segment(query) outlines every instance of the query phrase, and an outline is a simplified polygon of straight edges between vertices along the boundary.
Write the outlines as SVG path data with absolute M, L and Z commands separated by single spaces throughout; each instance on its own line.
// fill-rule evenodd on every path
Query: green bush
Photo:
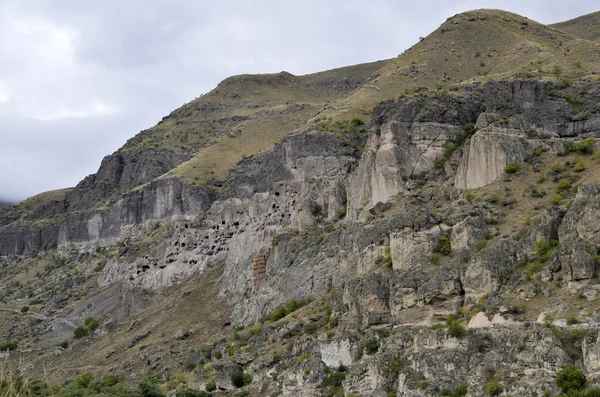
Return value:
M 353 118 L 351 121 L 352 124 L 356 126 L 359 126 L 363 124 L 363 121 L 359 118 Z
M 564 167 L 562 164 L 558 163 L 551 166 L 551 171 L 554 173 L 561 173 L 564 171 Z
M 566 178 L 561 178 L 563 179 L 560 179 L 556 186 L 556 189 L 559 193 L 564 191 L 568 191 L 570 188 L 572 183 L 570 179 Z
M 439 253 L 446 256 L 450 254 L 452 250 L 451 243 L 449 238 L 445 236 L 441 236 L 443 237 L 440 237 L 434 249 L 434 252 Z
M 195 369 L 196 368 L 196 364 L 193 362 L 186 362 L 188 363 L 184 364 L 184 370 L 188 371 L 189 372 Z
M 145 381 L 138 384 L 138 389 L 141 396 L 142 397 L 165 397 L 164 395 L 158 388 L 155 384 L 150 382 Z
M 205 387 L 206 391 L 211 392 L 216 390 L 216 383 L 213 381 L 206 383 Z
M 237 388 L 240 388 L 244 386 L 244 382 L 243 373 L 242 371 L 235 371 L 235 372 L 231 374 L 231 381 L 233 385 Z
M 570 391 L 577 391 L 582 390 L 586 383 L 586 379 L 584 373 L 580 368 L 573 365 L 570 365 L 558 372 L 556 376 L 556 384 L 565 394 L 569 394 Z
M 561 201 L 566 198 L 566 191 L 563 191 L 563 192 L 553 195 L 550 200 L 550 204 L 553 205 L 560 205 Z
M 345 372 L 333 371 L 328 376 L 323 379 L 322 383 L 322 387 L 330 387 L 337 388 L 341 386 L 346 377 L 346 373 Z
M 581 172 L 587 169 L 587 165 L 585 161 L 578 161 L 575 165 L 574 170 L 577 172 Z
M 80 326 L 74 330 L 74 337 L 75 339 L 79 339 L 84 337 L 88 335 L 89 331 L 87 328 L 83 327 Z
M 391 372 L 396 373 L 396 374 L 401 372 L 403 368 L 403 363 L 402 361 L 397 359 L 392 359 L 389 364 Z
M 480 250 L 486 247 L 488 242 L 488 241 L 484 239 L 482 240 L 478 240 L 475 244 L 475 248 L 478 250 Z
M 243 383 L 244 386 L 248 385 L 252 383 L 252 376 L 250 374 L 246 373 L 244 373 L 242 377 Z
M 93 333 L 99 326 L 99 324 L 97 320 L 92 317 L 88 317 L 84 320 L 84 324 L 90 333 Z
M 513 174 L 519 171 L 521 167 L 519 163 L 517 162 L 509 162 L 505 167 L 505 173 L 508 174 Z
M 593 137 L 589 137 L 584 139 L 583 139 L 573 145 L 573 150 L 582 154 L 594 154 L 595 138 Z
M 428 382 L 425 380 L 423 380 L 418 383 L 417 387 L 422 390 L 426 389 L 428 385 Z
M 468 390 L 468 386 L 464 384 L 458 386 L 454 389 L 453 390 L 446 388 L 444 388 L 440 390 L 440 396 L 457 397 L 462 397 L 466 396 Z
M 464 328 L 461 323 L 457 320 L 454 320 L 449 322 L 447 326 L 448 332 L 449 335 L 453 337 L 459 338 L 465 335 L 466 333 L 465 329 Z
M 483 391 L 485 395 L 490 396 L 496 396 L 500 394 L 501 394 L 504 389 L 502 385 L 497 381 L 496 380 L 492 380 L 484 387 Z
M 596 387 L 594 387 L 586 389 L 583 395 L 583 397 L 600 397 L 600 388 Z
M 285 317 L 286 315 L 286 308 L 282 306 L 279 306 L 273 311 L 270 317 L 271 322 L 272 321 L 276 321 Z
M 30 308 L 28 307 L 30 306 L 23 306 L 22 308 L 21 306 L 20 312 L 24 314 L 28 312 Z
M 363 346 L 369 356 L 370 355 L 374 354 L 378 351 L 380 347 L 380 343 L 379 339 L 375 338 L 371 338 L 364 342 L 363 341 Z
M 5 351 L 15 351 L 18 347 L 18 345 L 16 343 L 12 342 L 6 342 L 0 346 L 0 350 Z
M 66 340 L 63 341 L 57 344 L 57 346 L 61 347 L 61 348 L 65 349 L 69 347 L 69 342 Z

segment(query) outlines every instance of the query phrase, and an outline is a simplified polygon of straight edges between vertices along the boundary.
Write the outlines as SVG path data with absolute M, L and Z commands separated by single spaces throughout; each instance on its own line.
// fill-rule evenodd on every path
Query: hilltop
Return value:
M 597 41 L 600 39 L 600 12 L 595 12 L 563 22 L 555 24 L 549 26 L 572 34 L 577 37 L 588 40 Z

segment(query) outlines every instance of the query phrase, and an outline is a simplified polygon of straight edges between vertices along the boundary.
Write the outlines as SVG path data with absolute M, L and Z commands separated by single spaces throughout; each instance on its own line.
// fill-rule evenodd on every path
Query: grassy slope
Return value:
M 584 39 L 597 41 L 600 40 L 600 11 L 598 12 L 592 13 L 560 23 L 549 25 L 554 28 L 562 30 Z
M 386 61 L 352 66 L 304 76 L 295 76 L 285 73 L 270 75 L 248 75 L 236 76 L 225 80 L 213 91 L 198 100 L 206 103 L 212 98 L 219 98 L 220 103 L 229 103 L 249 104 L 253 109 L 231 106 L 218 114 L 222 117 L 245 116 L 250 118 L 241 121 L 233 128 L 225 133 L 215 134 L 209 144 L 199 150 L 193 158 L 177 167 L 167 175 L 181 177 L 190 182 L 209 179 L 213 177 L 225 177 L 230 169 L 245 156 L 255 154 L 273 146 L 284 137 L 302 127 L 329 103 L 336 100 L 350 92 L 346 81 L 363 81 L 385 65 Z M 188 117 L 210 117 L 205 114 L 199 113 Z M 193 102 L 192 106 L 199 106 Z
M 420 87 L 434 88 L 439 84 L 447 85 L 478 80 L 509 78 L 523 71 L 540 71 L 552 72 L 555 65 L 563 68 L 563 74 L 574 78 L 600 74 L 600 44 L 577 38 L 569 33 L 543 25 L 519 15 L 497 10 L 476 10 L 451 17 L 435 31 L 386 65 L 375 79 L 336 103 L 335 108 L 324 112 L 326 116 L 345 118 L 370 114 L 371 110 L 379 101 L 396 97 L 405 90 Z

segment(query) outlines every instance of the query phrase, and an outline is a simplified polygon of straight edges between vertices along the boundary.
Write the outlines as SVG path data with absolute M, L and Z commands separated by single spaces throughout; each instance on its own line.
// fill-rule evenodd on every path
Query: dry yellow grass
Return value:
M 551 73 L 555 66 L 560 66 L 564 75 L 569 77 L 598 76 L 600 63 L 600 43 L 581 39 L 561 30 L 540 24 L 527 18 L 508 12 L 496 10 L 476 10 L 457 15 L 449 19 L 434 32 L 390 62 L 379 72 L 379 76 L 334 104 L 335 108 L 324 112 L 324 116 L 340 118 L 369 115 L 374 106 L 382 100 L 397 97 L 407 89 L 418 87 L 434 88 L 439 84 L 451 85 L 491 79 L 506 79 L 523 72 L 543 71 Z

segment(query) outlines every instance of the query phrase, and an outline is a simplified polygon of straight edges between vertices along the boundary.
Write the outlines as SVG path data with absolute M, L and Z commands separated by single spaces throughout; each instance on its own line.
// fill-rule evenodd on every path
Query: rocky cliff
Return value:
M 169 392 L 194 393 L 216 389 L 215 395 L 354 396 L 514 395 L 537 396 L 567 392 L 556 375 L 573 364 L 588 381 L 570 391 L 580 393 L 600 382 L 598 298 L 600 176 L 596 140 L 600 135 L 600 83 L 592 76 L 569 77 L 543 72 L 431 88 L 416 87 L 375 105 L 370 118 L 333 119 L 322 112 L 292 131 L 287 130 L 272 147 L 243 157 L 225 175 L 187 174 L 209 153 L 199 144 L 196 156 L 161 142 L 161 148 L 148 149 L 147 139 L 161 137 L 157 131 L 143 133 L 119 152 L 105 158 L 99 171 L 71 189 L 0 210 L 0 277 L 4 291 L 4 339 L 17 342 L 21 355 L 7 354 L 11 366 L 34 378 L 44 369 L 59 380 L 72 379 L 88 370 L 99 376 L 119 375 L 124 383 L 137 383 L 143 376 Z M 320 77 L 303 83 L 287 73 L 261 79 L 239 76 L 218 86 L 225 98 L 241 87 L 294 86 L 306 95 L 353 95 L 364 80 Z M 193 108 L 193 112 L 214 112 L 218 107 Z M 186 108 L 168 117 L 178 117 L 192 108 Z M 282 109 L 267 114 L 280 117 Z

